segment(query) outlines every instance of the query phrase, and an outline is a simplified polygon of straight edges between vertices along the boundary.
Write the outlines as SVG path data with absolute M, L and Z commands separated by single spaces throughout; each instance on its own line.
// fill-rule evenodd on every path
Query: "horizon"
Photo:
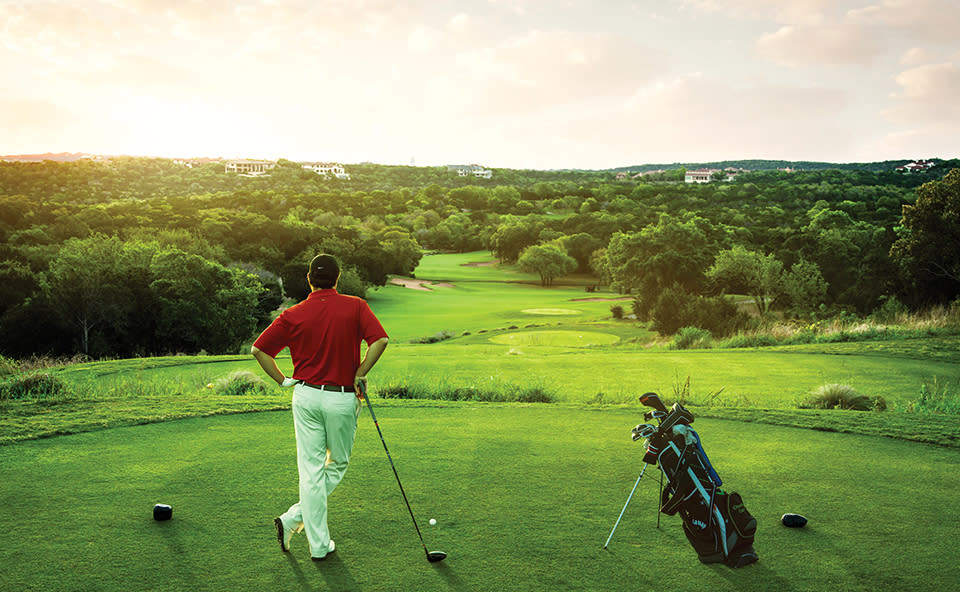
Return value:
M 0 95 L 0 154 L 73 153 L 195 159 L 184 154 L 215 154 L 224 159 L 250 158 L 424 166 L 477 162 L 493 168 L 602 170 L 651 163 L 762 160 L 858 163 L 960 155 L 955 139 L 960 133 L 960 3 L 947 0 L 799 0 L 788 5 L 763 0 L 571 1 L 559 5 L 541 0 L 440 0 L 373 0 L 355 5 L 341 0 L 219 0 L 175 4 L 146 0 L 85 0 L 70 4 L 0 0 L 0 61 L 10 83 Z

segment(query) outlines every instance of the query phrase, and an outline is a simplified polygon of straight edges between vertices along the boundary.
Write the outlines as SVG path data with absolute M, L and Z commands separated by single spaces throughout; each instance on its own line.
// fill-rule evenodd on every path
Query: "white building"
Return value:
M 481 178 L 488 179 L 492 178 L 493 170 L 485 169 L 482 165 L 472 164 L 470 165 L 448 165 L 447 168 L 448 172 L 456 172 L 458 176 L 464 177 L 472 175 L 477 178 Z
M 719 171 L 719 169 L 707 169 L 703 168 L 701 169 L 695 169 L 686 171 L 684 179 L 685 183 L 709 183 L 712 179 L 713 174 Z
M 339 179 L 350 179 L 350 175 L 346 172 L 344 166 L 338 163 L 310 162 L 301 163 L 303 169 L 310 170 L 320 175 L 326 176 L 331 175 Z
M 265 175 L 276 166 L 276 161 L 260 160 L 244 160 L 230 160 L 225 162 L 225 172 L 232 172 L 237 173 L 241 176 L 253 177 Z
M 907 173 L 915 173 L 922 172 L 932 167 L 936 164 L 932 159 L 920 159 L 904 165 L 896 167 L 896 172 Z

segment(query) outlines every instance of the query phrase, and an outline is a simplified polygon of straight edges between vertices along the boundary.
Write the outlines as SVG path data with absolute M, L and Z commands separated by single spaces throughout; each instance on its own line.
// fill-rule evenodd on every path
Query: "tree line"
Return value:
M 957 264 L 957 198 L 960 172 L 948 172 L 949 161 L 919 176 L 868 170 L 762 171 L 742 174 L 734 181 L 695 185 L 646 179 L 616 182 L 611 171 L 523 171 L 494 169 L 494 179 L 461 178 L 441 167 L 351 166 L 351 180 L 324 178 L 282 159 L 269 177 L 245 178 L 223 172 L 217 163 L 187 169 L 168 160 L 127 158 L 108 162 L 42 163 L 0 163 L 0 352 L 9 355 L 82 352 L 95 357 L 233 351 L 267 322 L 284 297 L 298 300 L 307 294 L 304 265 L 316 251 L 333 252 L 345 263 L 342 291 L 363 296 L 370 287 L 383 286 L 391 274 L 412 275 L 423 252 L 489 250 L 502 260 L 538 274 L 545 286 L 572 272 L 593 273 L 598 283 L 635 295 L 634 311 L 664 331 L 691 323 L 718 331 L 730 331 L 736 317 L 726 306 L 722 293 L 749 294 L 762 314 L 774 308 L 799 316 L 847 311 L 863 314 L 892 301 L 910 308 L 952 301 L 960 292 Z

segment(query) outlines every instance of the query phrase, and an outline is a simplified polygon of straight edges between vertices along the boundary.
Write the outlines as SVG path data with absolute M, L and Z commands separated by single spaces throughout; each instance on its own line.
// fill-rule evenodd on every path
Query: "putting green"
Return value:
M 571 309 L 557 308 L 532 308 L 520 310 L 520 311 L 527 314 L 542 315 L 553 315 L 557 316 L 564 315 L 575 315 L 580 314 L 580 311 Z
M 607 333 L 578 331 L 554 330 L 552 331 L 531 331 L 511 333 L 490 337 L 491 341 L 495 343 L 514 346 L 533 346 L 538 345 L 568 347 L 580 347 L 598 345 L 609 345 L 619 342 L 619 337 Z

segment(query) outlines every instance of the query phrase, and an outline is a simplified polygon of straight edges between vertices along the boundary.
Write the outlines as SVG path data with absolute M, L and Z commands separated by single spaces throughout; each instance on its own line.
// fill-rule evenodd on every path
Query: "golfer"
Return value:
M 360 405 L 359 383 L 366 387 L 366 375 L 376 363 L 388 345 L 388 335 L 365 301 L 356 297 L 338 294 L 336 287 L 340 274 L 339 262 L 332 255 L 320 254 L 311 261 L 307 278 L 312 291 L 305 300 L 285 310 L 254 342 L 251 352 L 267 375 L 283 387 L 294 386 L 292 408 L 297 446 L 299 482 L 299 501 L 274 520 L 281 551 L 288 552 L 291 537 L 296 532 L 305 531 L 313 560 L 320 561 L 336 549 L 330 536 L 327 520 L 327 499 L 341 480 L 347 468 L 355 436 Z M 274 359 L 284 347 L 289 347 L 294 369 L 292 378 L 285 377 Z M 361 361 L 361 340 L 367 343 L 366 353 Z

